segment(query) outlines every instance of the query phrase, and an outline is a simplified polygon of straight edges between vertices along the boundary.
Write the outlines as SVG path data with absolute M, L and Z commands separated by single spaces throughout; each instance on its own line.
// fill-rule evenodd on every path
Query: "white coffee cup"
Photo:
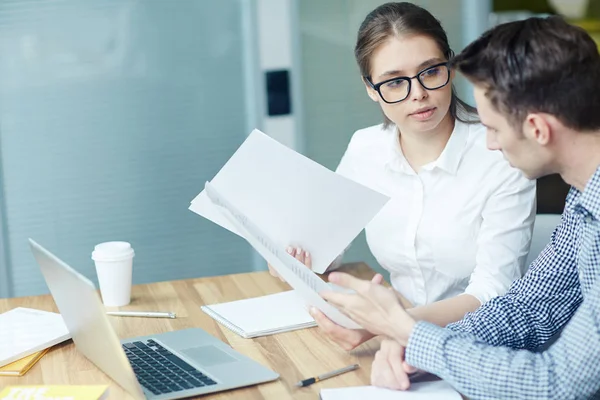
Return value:
M 95 263 L 102 299 L 105 306 L 123 306 L 129 304 L 131 300 L 132 272 L 132 262 L 135 254 L 129 242 L 114 241 L 97 244 L 92 253 L 92 259 Z

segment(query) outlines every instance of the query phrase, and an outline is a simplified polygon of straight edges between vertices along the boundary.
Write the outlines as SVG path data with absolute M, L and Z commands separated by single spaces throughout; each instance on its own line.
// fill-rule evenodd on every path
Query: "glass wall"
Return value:
M 134 276 L 135 283 L 230 273 L 251 270 L 252 254 L 245 242 L 219 227 L 187 210 L 189 203 L 241 143 L 248 132 L 246 94 L 242 2 L 238 0 L 200 1 L 193 0 L 163 1 L 105 0 L 26 1 L 5 0 L 0 3 L 0 132 L 3 201 L 6 269 L 2 285 L 12 288 L 7 295 L 19 296 L 46 292 L 45 284 L 26 243 L 30 236 L 91 278 L 96 279 L 90 255 L 94 245 L 107 240 L 129 240 L 135 249 Z

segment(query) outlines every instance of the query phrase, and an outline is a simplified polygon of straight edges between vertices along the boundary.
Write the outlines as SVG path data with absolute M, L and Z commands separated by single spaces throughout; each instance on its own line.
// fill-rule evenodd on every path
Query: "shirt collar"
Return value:
M 388 155 L 388 159 L 385 165 L 392 170 L 400 172 L 411 175 L 415 175 L 415 172 L 409 164 L 404 155 L 399 141 L 398 129 L 394 124 L 389 130 L 389 138 L 390 142 L 388 148 L 389 150 Z
M 452 133 L 444 149 L 438 158 L 434 161 L 421 167 L 424 170 L 431 170 L 438 168 L 447 172 L 450 174 L 455 175 L 463 155 L 465 146 L 469 135 L 469 125 L 455 120 L 455 125 Z M 390 153 L 390 157 L 387 163 L 389 167 L 400 172 L 411 174 L 415 174 L 411 167 L 404 156 L 399 141 L 399 137 L 397 127 L 390 128 L 390 140 L 391 138 Z
M 452 133 L 443 151 L 437 160 L 423 167 L 425 169 L 432 169 L 436 167 L 445 171 L 452 175 L 455 175 L 458 169 L 459 164 L 462 158 L 469 133 L 469 125 L 455 120 L 455 125 Z
M 595 172 L 587 183 L 579 199 L 579 205 L 589 212 L 596 220 L 600 220 L 600 167 L 599 165 Z

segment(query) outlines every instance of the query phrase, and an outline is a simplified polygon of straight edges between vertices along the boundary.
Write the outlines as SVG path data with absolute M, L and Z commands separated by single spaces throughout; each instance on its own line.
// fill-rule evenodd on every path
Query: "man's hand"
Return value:
M 334 272 L 329 275 L 329 281 L 342 287 L 354 290 L 356 294 L 349 294 L 332 291 L 321 292 L 322 297 L 347 315 L 365 329 L 376 335 L 381 335 L 395 339 L 402 345 L 406 345 L 415 323 L 414 319 L 402 308 L 396 295 L 393 291 L 379 284 L 355 278 L 345 273 Z
M 376 354 L 372 365 L 371 378 L 371 384 L 377 386 L 395 390 L 407 390 L 410 386 L 409 375 L 417 371 L 415 368 L 407 364 L 405 360 L 405 348 L 392 339 L 386 339 L 382 341 L 380 350 Z
M 315 320 L 320 328 L 328 337 L 345 350 L 349 351 L 357 347 L 368 340 L 374 337 L 374 335 L 364 329 L 358 330 L 344 328 L 336 324 L 316 308 L 312 307 L 311 306 L 310 313 Z M 381 284 L 383 281 L 383 277 L 381 274 L 377 274 L 372 278 L 371 282 L 375 284 Z

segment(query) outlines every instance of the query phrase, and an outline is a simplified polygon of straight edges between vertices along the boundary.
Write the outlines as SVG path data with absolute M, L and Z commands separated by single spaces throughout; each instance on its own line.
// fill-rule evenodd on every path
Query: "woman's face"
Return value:
M 448 76 L 447 69 L 443 66 L 425 71 L 427 68 L 447 61 L 436 42 L 428 36 L 420 35 L 409 35 L 411 36 L 393 37 L 379 47 L 373 54 L 371 58 L 371 71 L 370 80 L 374 85 L 391 79 L 405 77 L 409 78 L 419 74 L 423 82 L 430 87 L 438 86 L 446 82 Z M 448 115 L 451 98 L 451 75 L 448 82 L 445 86 L 435 90 L 425 89 L 416 78 L 410 80 L 410 91 L 406 99 L 394 104 L 389 104 L 384 101 L 376 90 L 366 83 L 368 95 L 375 101 L 379 103 L 385 115 L 399 127 L 400 131 L 408 131 L 416 133 L 435 130 Z M 407 80 L 394 80 L 381 86 L 380 90 L 387 101 L 394 101 L 404 96 L 408 88 Z

